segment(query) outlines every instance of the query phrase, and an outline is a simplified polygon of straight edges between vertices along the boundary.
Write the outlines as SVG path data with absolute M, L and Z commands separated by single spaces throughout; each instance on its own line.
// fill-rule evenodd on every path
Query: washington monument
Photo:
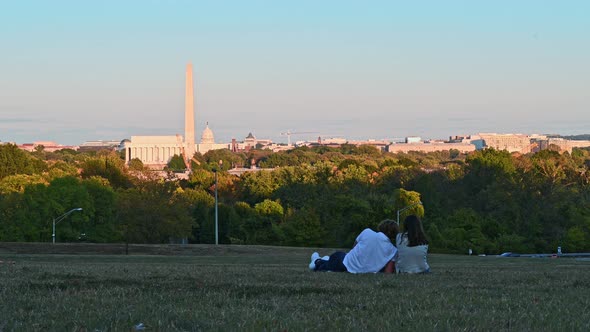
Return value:
M 190 166 L 190 161 L 195 153 L 195 135 L 194 104 L 193 87 L 192 68 L 192 64 L 188 63 L 186 69 L 186 81 L 185 104 L 185 141 L 184 143 L 185 153 L 184 157 Z

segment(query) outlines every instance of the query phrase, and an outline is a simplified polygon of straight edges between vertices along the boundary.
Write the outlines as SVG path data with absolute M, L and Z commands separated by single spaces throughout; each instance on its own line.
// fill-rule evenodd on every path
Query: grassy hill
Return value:
M 587 313 L 590 303 L 587 293 L 590 288 L 590 262 L 572 259 L 511 258 L 429 255 L 433 273 L 426 275 L 402 275 L 330 273 L 311 272 L 306 268 L 312 249 L 256 246 L 130 246 L 130 255 L 103 253 L 120 250 L 124 247 L 113 245 L 65 245 L 36 244 L 30 245 L 1 243 L 0 251 L 0 330 L 14 331 L 131 331 L 141 323 L 145 331 L 221 331 L 236 330 L 259 331 L 351 331 L 364 330 L 395 331 L 421 330 L 432 331 L 482 330 L 507 331 L 585 331 L 590 329 Z M 86 252 L 79 255 L 82 246 Z

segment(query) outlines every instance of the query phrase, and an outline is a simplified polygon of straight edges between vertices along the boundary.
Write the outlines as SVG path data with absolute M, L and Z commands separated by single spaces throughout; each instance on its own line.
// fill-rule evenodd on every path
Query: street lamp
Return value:
M 422 202 L 420 201 L 417 202 L 412 204 L 401 209 L 397 210 L 397 223 L 399 227 L 400 213 L 417 205 L 422 205 Z
M 219 236 L 218 231 L 218 182 L 218 177 L 217 172 L 218 170 L 214 168 L 213 170 L 215 174 L 215 244 L 218 245 L 218 240 Z M 220 159 L 218 164 L 220 170 L 222 167 L 223 161 L 221 160 Z
M 71 210 L 58 217 L 53 219 L 53 227 L 52 240 L 53 244 L 55 244 L 56 230 L 55 231 L 56 224 L 57 224 L 70 214 L 76 211 L 82 211 L 82 208 L 75 208 Z

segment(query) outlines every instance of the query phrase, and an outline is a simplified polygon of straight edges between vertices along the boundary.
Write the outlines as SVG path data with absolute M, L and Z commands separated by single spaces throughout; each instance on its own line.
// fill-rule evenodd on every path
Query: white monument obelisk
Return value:
M 192 158 L 195 152 L 195 130 L 194 107 L 193 84 L 192 72 L 193 72 L 191 63 L 188 63 L 186 70 L 186 83 L 185 106 L 185 155 L 184 157 L 187 161 L 189 165 Z

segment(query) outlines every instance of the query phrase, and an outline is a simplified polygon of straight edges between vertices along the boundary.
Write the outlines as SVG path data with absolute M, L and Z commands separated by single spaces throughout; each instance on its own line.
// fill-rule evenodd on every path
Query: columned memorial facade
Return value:
M 182 146 L 178 145 L 176 136 L 132 136 L 130 143 L 126 143 L 125 152 L 126 152 L 125 159 L 127 163 L 132 159 L 136 158 L 142 161 L 144 165 L 159 166 L 165 166 L 174 155 L 182 155 Z

